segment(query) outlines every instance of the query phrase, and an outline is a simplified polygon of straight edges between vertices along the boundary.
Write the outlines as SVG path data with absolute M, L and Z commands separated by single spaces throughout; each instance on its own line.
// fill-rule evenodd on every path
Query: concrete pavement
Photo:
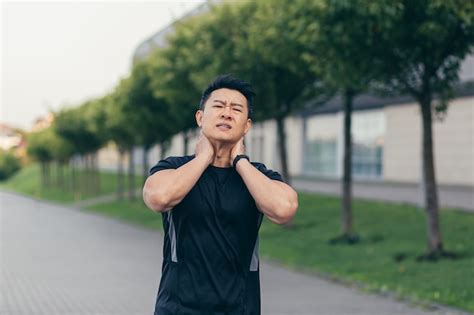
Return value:
M 1 230 L 0 249 L 1 278 L 0 315 L 65 314 L 116 314 L 131 315 L 152 314 L 159 282 L 162 256 L 162 237 L 158 232 L 147 230 L 75 208 L 48 203 L 11 193 L 0 191 L 0 226 Z M 376 315 L 409 314 L 460 314 L 455 311 L 426 311 L 388 298 L 362 293 L 350 288 L 306 274 L 287 270 L 273 264 L 263 263 L 261 267 L 262 289 L 262 314 L 275 315 L 340 315 L 345 314 Z

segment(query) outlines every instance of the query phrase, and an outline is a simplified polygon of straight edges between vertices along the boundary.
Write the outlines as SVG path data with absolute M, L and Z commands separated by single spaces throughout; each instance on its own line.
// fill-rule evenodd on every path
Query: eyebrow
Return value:
M 239 106 L 243 108 L 244 106 L 238 103 L 231 103 L 233 102 L 229 103 L 233 106 Z M 214 100 L 214 102 L 218 102 L 224 104 L 225 104 L 225 102 L 221 100 L 216 100 L 218 99 Z

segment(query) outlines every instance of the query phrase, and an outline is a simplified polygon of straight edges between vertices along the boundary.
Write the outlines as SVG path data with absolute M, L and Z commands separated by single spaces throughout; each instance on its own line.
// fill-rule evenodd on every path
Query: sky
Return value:
M 204 0 L 173 1 L 169 0 L 136 2 L 131 0 L 119 2 L 111 1 L 73 1 L 69 0 L 45 2 L 36 0 L 27 2 L 0 0 L 0 123 L 6 123 L 15 127 L 29 129 L 36 118 L 46 115 L 49 110 L 57 110 L 63 107 L 80 105 L 84 101 L 91 98 L 102 96 L 110 92 L 120 79 L 129 73 L 133 52 L 141 42 L 203 2 Z M 470 57 L 460 76 L 474 78 L 474 57 Z
M 116 2 L 110 1 L 58 1 L 52 2 L 32 1 L 28 2 L 8 1 L 1 1 L 0 46 L 0 101 L 0 123 L 5 123 L 14 127 L 29 129 L 36 118 L 46 115 L 48 111 L 70 106 L 77 106 L 87 99 L 104 95 L 111 91 L 120 79 L 129 73 L 133 54 L 138 45 L 152 35 L 195 7 L 204 2 L 203 0 L 169 1 L 129 1 Z

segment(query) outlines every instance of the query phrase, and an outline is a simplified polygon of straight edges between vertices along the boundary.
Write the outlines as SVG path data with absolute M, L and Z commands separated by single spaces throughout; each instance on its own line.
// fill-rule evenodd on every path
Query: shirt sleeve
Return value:
M 161 170 L 170 169 L 175 169 L 179 167 L 178 163 L 177 162 L 177 158 L 171 156 L 161 160 L 149 170 L 149 176 L 150 176 L 157 172 Z
M 285 182 L 284 181 L 281 175 L 277 172 L 270 169 L 267 169 L 265 165 L 262 163 L 255 163 L 254 166 L 261 172 L 269 178 L 273 180 L 277 180 L 283 182 Z

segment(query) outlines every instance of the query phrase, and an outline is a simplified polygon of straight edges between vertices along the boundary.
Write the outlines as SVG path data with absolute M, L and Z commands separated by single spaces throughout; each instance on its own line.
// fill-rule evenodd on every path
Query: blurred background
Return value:
M 388 308 L 378 314 L 416 313 L 414 304 L 428 306 L 435 312 L 474 312 L 474 5 L 468 1 L 417 0 L 413 1 L 263 0 L 255 1 L 43 2 L 1 2 L 1 47 L 0 184 L 2 200 L 2 257 L 3 273 L 1 314 L 25 312 L 11 292 L 23 290 L 17 280 L 30 268 L 30 253 L 53 256 L 60 267 L 68 251 L 60 248 L 48 253 L 55 234 L 27 247 L 31 252 L 19 252 L 18 234 L 28 226 L 41 235 L 43 227 L 25 217 L 40 205 L 26 200 L 47 201 L 67 211 L 71 209 L 113 217 L 145 231 L 161 233 L 161 217 L 144 207 L 140 191 L 151 167 L 166 156 L 193 155 L 198 133 L 194 117 L 203 89 L 219 74 L 230 73 L 251 83 L 256 91 L 253 125 L 245 140 L 249 157 L 280 173 L 299 193 L 299 211 L 292 223 L 281 227 L 265 221 L 260 232 L 260 251 L 263 259 L 315 278 L 336 281 L 377 294 L 409 301 L 414 308 L 404 309 Z M 357 313 L 356 308 L 323 298 L 315 299 L 306 287 L 307 298 L 299 309 L 285 309 L 293 303 L 268 305 L 263 301 L 264 314 L 316 314 L 312 302 L 325 306 L 318 314 Z M 148 268 L 148 303 L 154 303 L 161 262 L 157 260 Z M 139 313 L 140 303 L 123 312 L 109 307 L 106 302 L 85 309 L 84 313 Z M 279 296 L 264 279 L 262 294 L 273 300 Z M 360 314 L 368 314 L 376 303 L 361 299 Z M 54 219 L 51 229 L 75 222 Z M 104 265 L 113 259 L 102 254 Z M 48 272 L 38 277 L 48 283 Z M 162 251 L 160 245 L 144 250 Z M 57 314 L 70 314 L 59 306 Z M 294 282 L 296 292 L 305 288 Z M 71 293 L 71 299 L 87 298 Z M 44 297 L 45 306 L 54 297 Z M 48 286 L 59 289 L 65 283 Z M 126 268 L 137 269 L 132 262 Z

